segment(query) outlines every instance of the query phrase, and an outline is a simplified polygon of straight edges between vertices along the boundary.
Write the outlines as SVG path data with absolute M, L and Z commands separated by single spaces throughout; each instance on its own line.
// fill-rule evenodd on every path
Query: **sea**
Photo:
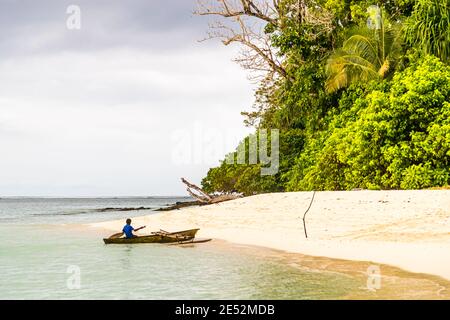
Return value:
M 75 198 L 17 198 L 0 198 L 0 299 L 409 299 L 449 299 L 449 282 L 438 277 L 414 274 L 389 266 L 378 266 L 382 273 L 381 278 L 373 279 L 373 274 L 367 271 L 374 263 L 338 260 L 293 254 L 263 248 L 240 245 L 214 239 L 210 242 L 182 246 L 161 244 L 105 245 L 97 229 L 87 227 L 88 223 L 130 218 L 157 213 L 155 209 L 191 199 L 184 197 Z M 142 210 L 122 211 L 118 209 L 147 208 Z

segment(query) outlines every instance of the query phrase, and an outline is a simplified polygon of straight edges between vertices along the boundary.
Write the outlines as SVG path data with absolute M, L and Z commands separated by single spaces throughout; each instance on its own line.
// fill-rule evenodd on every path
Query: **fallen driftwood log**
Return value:
M 221 194 L 219 195 L 209 194 L 202 189 L 196 185 L 191 183 L 182 177 L 181 180 L 187 187 L 187 191 L 195 200 L 191 201 L 177 202 L 173 205 L 157 209 L 154 211 L 169 211 L 191 206 L 201 206 L 218 203 L 225 201 L 241 198 L 243 196 L 240 194 Z
M 181 178 L 181 180 L 187 187 L 187 191 L 192 197 L 196 199 L 200 202 L 204 204 L 212 204 L 221 202 L 231 200 L 237 199 L 242 197 L 242 194 L 233 193 L 231 194 L 225 194 L 215 195 L 209 194 L 199 187 L 183 178 Z

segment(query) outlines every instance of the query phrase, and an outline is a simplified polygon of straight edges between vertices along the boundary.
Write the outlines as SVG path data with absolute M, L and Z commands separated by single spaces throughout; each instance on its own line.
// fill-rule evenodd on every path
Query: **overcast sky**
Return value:
M 98 0 L 94 1 L 0 0 L 0 196 L 70 196 L 185 195 L 184 188 L 178 179 L 183 176 L 197 183 L 206 173 L 208 168 L 218 162 L 250 130 L 243 126 L 240 111 L 250 109 L 253 99 L 253 89 L 245 71 L 231 61 L 238 49 L 221 46 L 219 41 L 198 42 L 205 34 L 208 20 L 204 17 L 194 16 L 195 0 Z M 78 5 L 81 10 L 81 29 L 67 29 L 67 6 Z

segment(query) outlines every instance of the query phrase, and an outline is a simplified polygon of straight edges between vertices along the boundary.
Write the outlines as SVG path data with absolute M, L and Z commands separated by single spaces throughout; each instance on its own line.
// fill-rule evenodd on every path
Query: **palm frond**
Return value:
M 351 53 L 344 50 L 339 50 L 330 58 L 325 69 L 329 75 L 325 85 L 328 92 L 333 92 L 349 85 L 350 83 L 358 81 L 370 81 L 378 78 L 379 77 L 376 69 L 373 64 L 362 57 L 356 54 Z
M 406 21 L 404 25 L 404 38 L 409 45 L 421 48 L 425 53 L 435 55 L 443 61 L 450 61 L 450 0 L 417 0 L 412 15 Z
M 375 41 L 369 37 L 362 35 L 357 34 L 352 36 L 344 42 L 343 47 L 344 50 L 353 54 L 360 56 L 371 63 L 375 65 L 382 65 L 377 54 L 377 49 Z
M 357 82 L 365 82 L 384 78 L 391 71 L 400 52 L 401 48 L 401 44 L 400 29 L 398 25 L 393 23 L 384 15 L 381 21 L 381 27 L 373 30 L 361 27 L 352 29 L 348 34 L 348 38 L 343 44 L 342 48 L 334 52 L 327 61 L 326 70 L 328 77 L 325 85 L 327 92 L 332 92 L 348 86 L 352 83 Z

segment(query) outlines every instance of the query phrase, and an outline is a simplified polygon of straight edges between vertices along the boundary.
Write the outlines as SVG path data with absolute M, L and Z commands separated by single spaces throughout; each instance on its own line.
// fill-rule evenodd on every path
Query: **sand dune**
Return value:
M 306 219 L 309 239 L 305 239 L 302 217 L 311 200 L 312 192 L 275 193 L 259 195 L 203 207 L 194 207 L 168 212 L 154 213 L 133 219 L 133 225 L 138 226 L 144 224 L 148 226 L 142 233 L 160 229 L 170 230 L 200 228 L 198 237 L 211 237 L 242 244 L 255 245 L 310 255 L 344 259 L 370 261 L 377 263 L 394 265 L 409 271 L 438 275 L 450 280 L 450 190 L 418 190 L 414 191 L 332 191 L 317 192 L 313 203 Z M 105 228 L 105 237 L 112 231 L 121 230 L 124 220 L 91 224 L 92 227 Z

